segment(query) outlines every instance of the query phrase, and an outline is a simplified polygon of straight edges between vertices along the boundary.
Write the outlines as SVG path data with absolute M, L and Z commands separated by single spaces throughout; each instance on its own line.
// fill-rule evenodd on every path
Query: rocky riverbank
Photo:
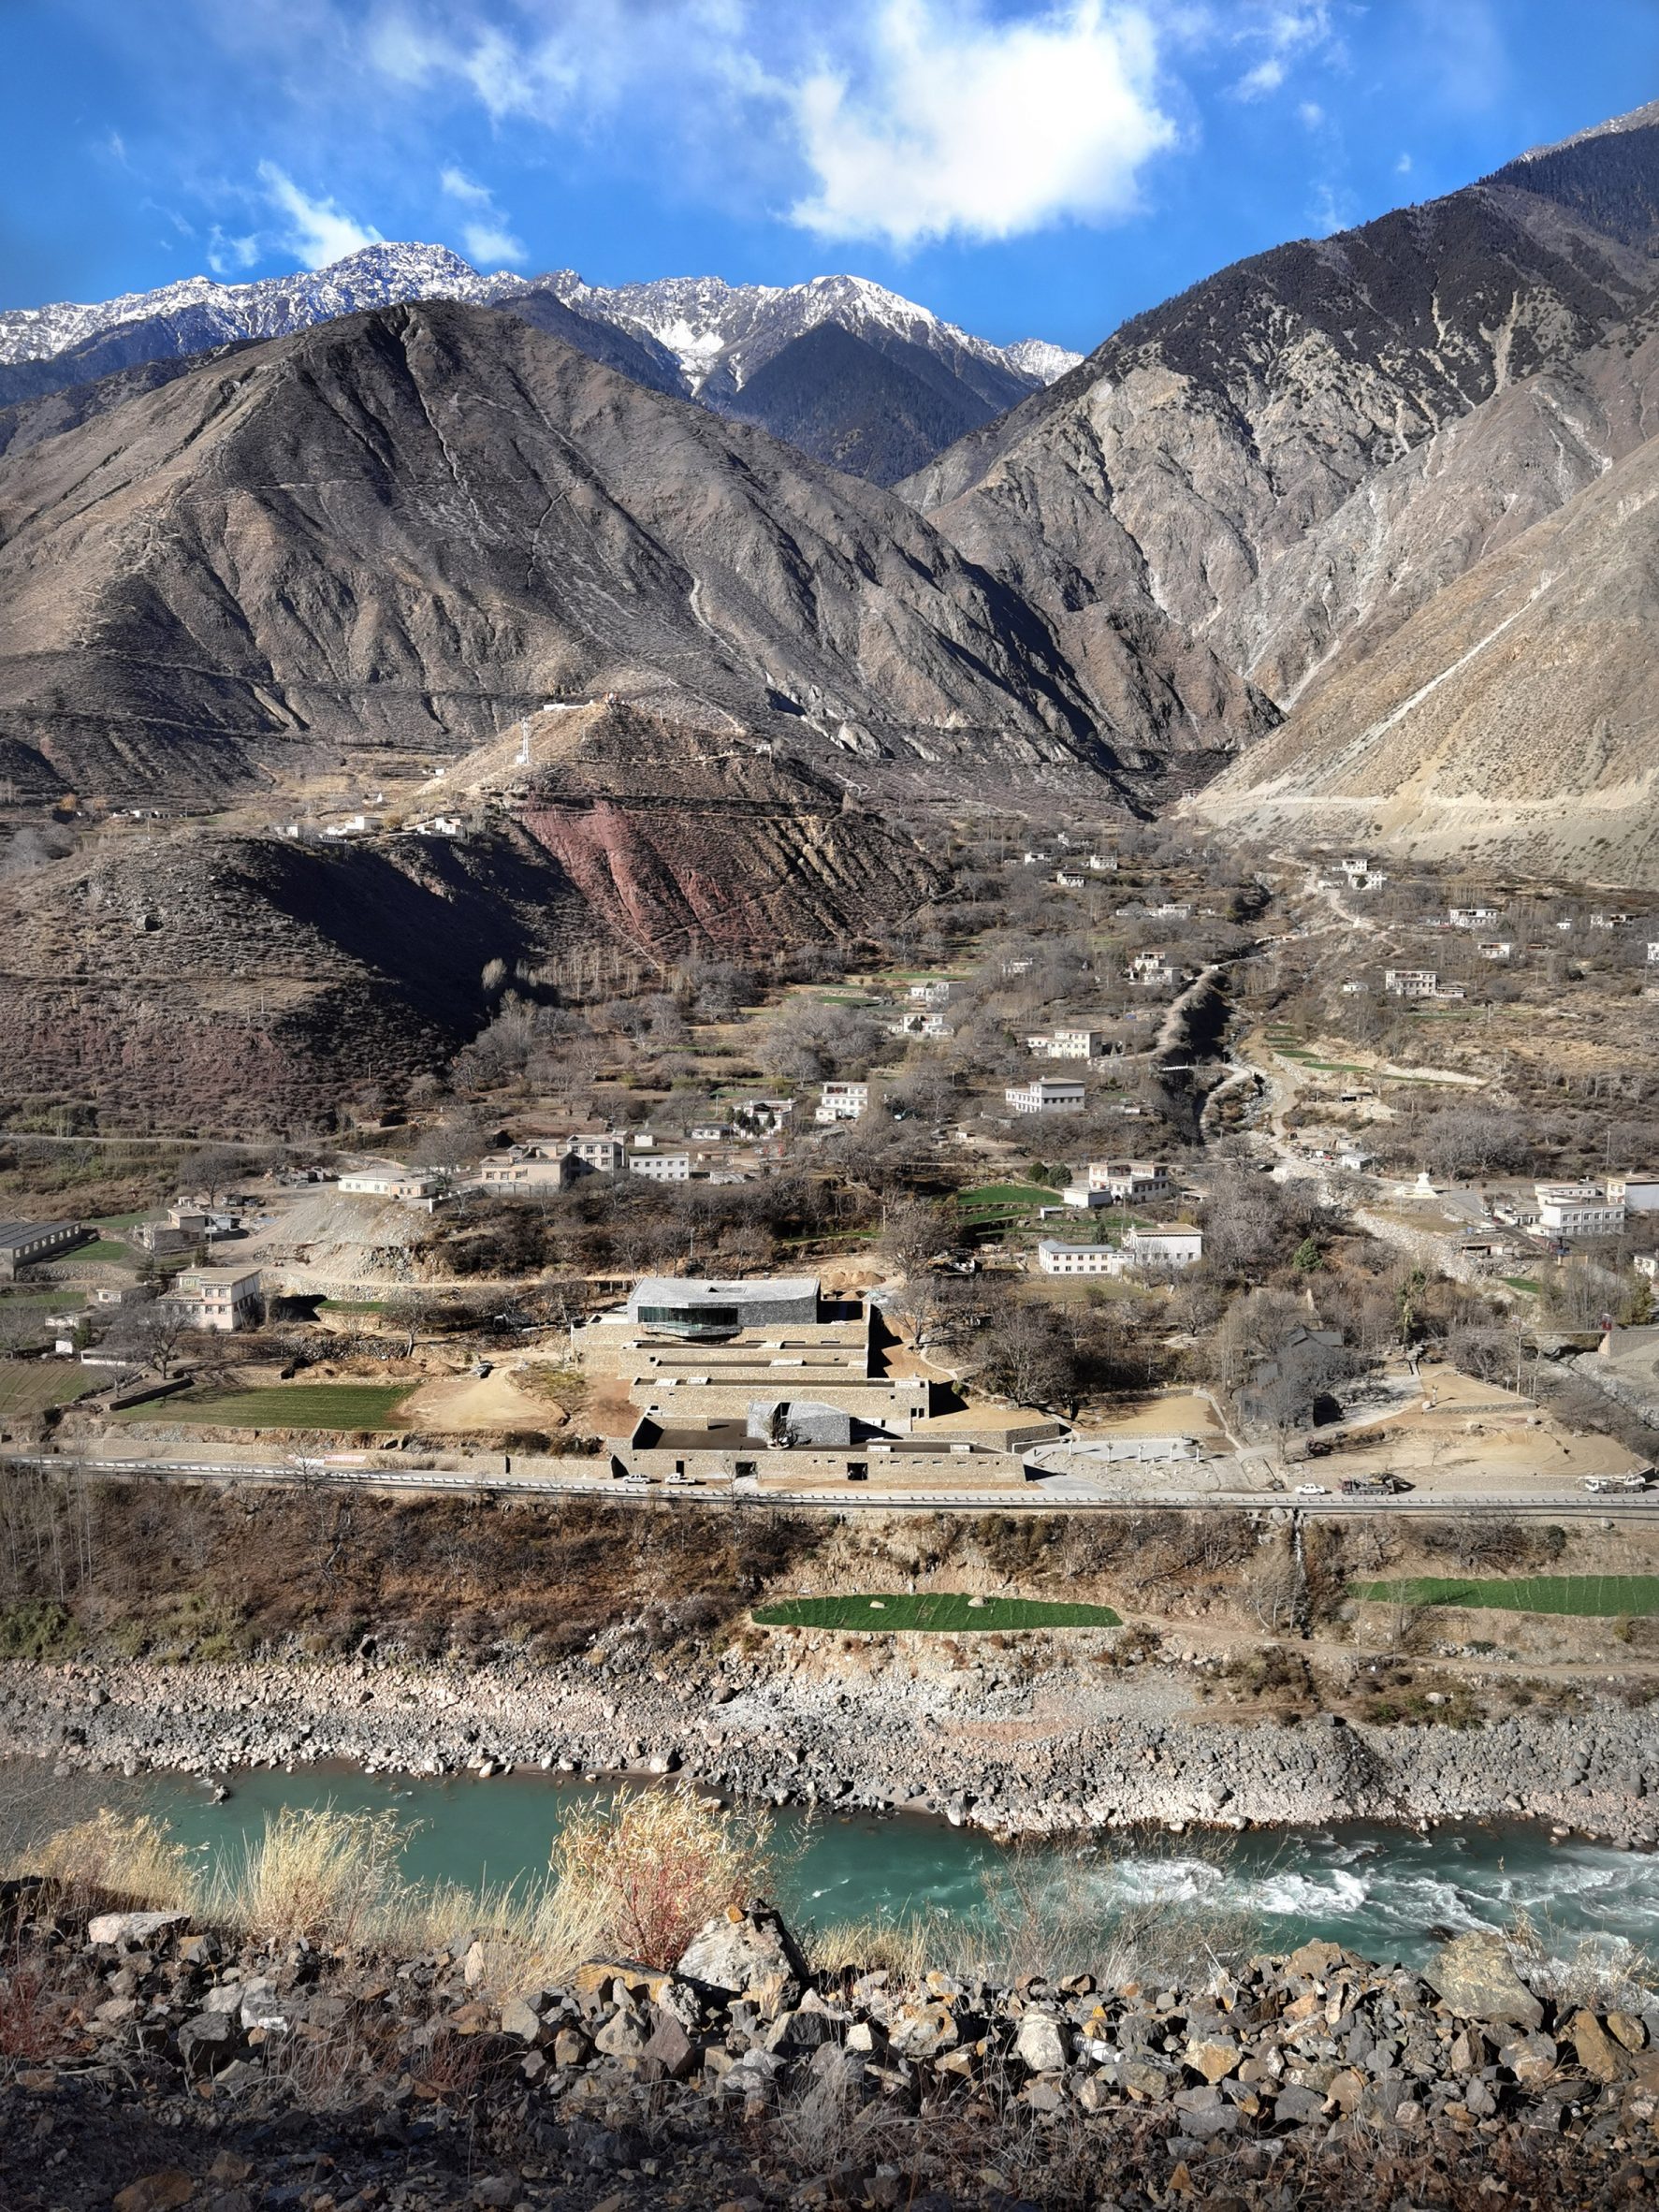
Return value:
M 365 1656 L 341 1663 L 9 1665 L 0 1670 L 0 1754 L 49 1758 L 74 1769 L 225 1773 L 239 1768 L 329 1760 L 418 1774 L 528 1767 L 573 1773 L 678 1772 L 750 1799 L 927 1812 L 1005 1834 L 1058 1835 L 1099 1826 L 1207 1823 L 1237 1827 L 1357 1820 L 1413 1824 L 1522 1816 L 1623 1842 L 1652 1844 L 1659 1830 L 1659 1717 L 1612 1701 L 1473 1726 L 1347 1724 L 1328 1713 L 1291 1722 L 1199 1715 L 1176 1668 L 1100 1669 L 1079 1649 L 1036 1673 L 953 1666 L 942 1651 L 837 1653 L 802 1639 L 785 1651 L 674 1666 L 575 1664 L 557 1670 L 509 1661 L 462 1666 Z
M 1039 2206 L 1306 2212 L 1321 2206 L 1580 2207 L 1650 2203 L 1659 2180 L 1659 2001 L 1647 1993 L 1568 1993 L 1493 1934 L 1447 1943 L 1421 1974 L 1373 1966 L 1327 1943 L 1221 1966 L 1186 1987 L 1029 1977 L 1013 1988 L 932 1972 L 918 1982 L 805 1958 L 778 1917 L 756 1904 L 708 1922 L 668 1972 L 602 1958 L 561 1973 L 559 1986 L 504 1985 L 485 1943 L 470 1933 L 418 1957 L 368 1956 L 292 1938 L 266 1946 L 165 1912 L 76 1913 L 44 1885 L 14 1883 L 0 1900 L 0 2163 L 9 2212 L 429 2212 L 765 2211 L 1038 2212 Z

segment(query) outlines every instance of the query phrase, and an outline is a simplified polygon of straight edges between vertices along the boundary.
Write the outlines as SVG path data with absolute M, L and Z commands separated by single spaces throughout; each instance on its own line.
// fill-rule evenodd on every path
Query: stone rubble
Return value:
M 1659 2188 L 1659 1997 L 1608 2012 L 1530 1988 L 1498 1937 L 1451 1941 L 1422 1973 L 1369 1964 L 1326 1941 L 1215 1972 L 1200 1986 L 1099 1987 L 1090 1975 L 999 1986 L 935 1972 L 910 1986 L 886 1972 L 813 1971 L 778 1915 L 757 1903 L 705 1927 L 672 1972 L 597 1958 L 556 1986 L 495 1987 L 473 1933 L 416 1959 L 364 1957 L 295 1943 L 272 1952 L 169 1915 L 114 1915 L 78 1925 L 39 1884 L 10 1883 L 3 1899 L 9 1973 L 61 1990 L 54 2043 L 0 2076 L 0 2146 L 35 2145 L 29 2166 L 7 2165 L 7 2212 L 154 2212 L 187 2203 L 206 2212 L 371 2212 L 372 2207 L 759 2207 L 990 2208 L 1098 2202 L 1120 2207 L 1505 2205 L 1522 2173 L 1535 2205 L 1637 2204 Z M 96 2144 L 122 2155 L 141 2118 L 170 2155 L 111 2189 Z M 1470 2011 L 1494 1989 L 1495 2016 Z
M 1327 1712 L 1295 1722 L 1183 1716 L 1114 1683 L 1098 1684 L 1075 1656 L 1007 1682 L 978 1669 L 911 1676 L 897 1666 L 825 1675 L 768 1651 L 754 1661 L 735 1653 L 680 1668 L 541 1666 L 508 1659 L 469 1666 L 363 1656 L 350 1662 L 197 1664 L 186 1670 L 145 1663 L 0 1666 L 0 1755 L 31 1755 L 94 1771 L 178 1770 L 215 1778 L 242 1768 L 334 1761 L 418 1775 L 536 1768 L 567 1774 L 674 1773 L 753 1801 L 928 1812 L 1002 1834 L 1052 1835 L 1125 1824 L 1303 1825 L 1352 1819 L 1414 1824 L 1521 1816 L 1626 1843 L 1659 1839 L 1659 1723 L 1611 1699 L 1568 1712 L 1492 1720 L 1481 1726 L 1352 1724 Z

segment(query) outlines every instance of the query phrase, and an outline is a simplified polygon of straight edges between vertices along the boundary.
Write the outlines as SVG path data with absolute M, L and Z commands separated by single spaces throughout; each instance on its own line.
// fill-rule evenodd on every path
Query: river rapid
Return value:
M 984 1921 L 998 1896 L 1064 1887 L 1066 1925 L 1097 1926 L 1101 1934 L 1155 1903 L 1223 1918 L 1255 1948 L 1283 1952 L 1316 1935 L 1371 1957 L 1419 1965 L 1447 1934 L 1529 1920 L 1556 1953 L 1587 1935 L 1659 1950 L 1659 1855 L 1575 1839 L 1551 1841 L 1546 1829 L 1522 1824 L 1443 1826 L 1430 1834 L 1360 1823 L 1201 1838 L 1134 1833 L 1013 1852 L 981 1832 L 922 1817 L 788 1813 L 776 1823 L 780 1904 L 799 1922 L 823 1928 L 844 1921 L 936 1916 L 946 1923 Z M 174 1775 L 104 1778 L 108 1802 L 165 1816 L 178 1840 L 207 1863 L 235 1856 L 278 1807 L 393 1808 L 410 1828 L 403 1867 L 418 1880 L 493 1886 L 540 1874 L 565 1811 L 603 1793 L 536 1773 L 432 1779 L 312 1767 L 290 1772 L 255 1768 L 228 1776 L 229 1798 L 215 1804 L 201 1783 Z

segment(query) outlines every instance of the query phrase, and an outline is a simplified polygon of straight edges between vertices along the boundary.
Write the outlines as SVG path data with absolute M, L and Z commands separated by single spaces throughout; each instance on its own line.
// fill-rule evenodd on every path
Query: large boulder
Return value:
M 729 1997 L 756 1995 L 774 2018 L 810 1981 L 810 1972 L 804 1956 L 778 1913 L 757 1906 L 744 1912 L 734 1906 L 704 1926 L 677 1964 L 676 1974 Z
M 1482 1930 L 1460 1936 L 1435 1951 L 1424 1970 L 1424 1976 L 1451 2012 L 1462 2018 L 1518 2026 L 1532 2033 L 1541 2028 L 1545 2010 L 1515 1971 L 1508 1943 L 1498 1933 Z
M 1069 2027 L 1053 2014 L 1035 2010 L 1026 2013 L 1020 2021 L 1013 2046 L 1015 2056 L 1029 2072 L 1037 2075 L 1063 2071 L 1070 2058 L 1070 2037 Z
M 174 1928 L 188 1925 L 190 1915 L 185 1912 L 151 1910 L 109 1913 L 95 1916 L 88 1922 L 87 1940 L 91 1945 L 126 1946 L 146 1943 L 156 1935 Z

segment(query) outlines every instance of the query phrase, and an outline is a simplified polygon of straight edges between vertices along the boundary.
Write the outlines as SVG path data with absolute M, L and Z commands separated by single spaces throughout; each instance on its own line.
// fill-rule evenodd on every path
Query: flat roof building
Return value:
M 256 1267 L 223 1267 L 185 1269 L 175 1278 L 168 1293 L 169 1302 L 182 1307 L 191 1327 L 230 1333 L 254 1324 L 260 1318 L 261 1271 Z
M 45 1224 L 15 1221 L 0 1221 L 0 1281 L 16 1281 L 29 1267 L 63 1255 L 89 1235 L 78 1223 Z
M 818 1277 L 736 1279 L 654 1277 L 637 1283 L 626 1304 L 629 1321 L 690 1340 L 718 1343 L 756 1328 L 815 1324 L 819 1319 L 820 1286 Z
M 1085 1103 L 1085 1087 L 1081 1081 L 1039 1076 L 1023 1084 L 1008 1086 L 1005 1090 L 1005 1101 L 1015 1113 L 1031 1113 L 1081 1111 Z

